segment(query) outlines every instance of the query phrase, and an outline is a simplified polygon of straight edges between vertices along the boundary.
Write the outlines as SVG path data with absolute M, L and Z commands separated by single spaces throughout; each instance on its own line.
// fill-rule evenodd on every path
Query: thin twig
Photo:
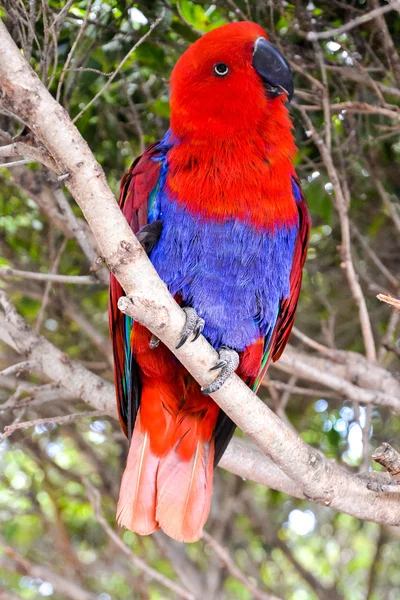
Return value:
M 164 17 L 166 12 L 164 7 L 160 15 L 154 22 L 150 27 L 148 31 L 138 40 L 126 55 L 120 63 L 112 75 L 105 84 L 99 91 L 82 109 L 74 118 L 72 121 L 74 124 L 86 111 L 104 92 L 110 85 L 122 68 L 123 66 L 135 51 L 151 34 L 155 27 L 162 21 Z
M 331 29 L 321 32 L 317 32 L 311 31 L 305 34 L 306 39 L 309 41 L 315 41 L 321 39 L 328 39 L 334 36 L 337 36 L 374 19 L 379 16 L 387 13 L 393 10 L 397 10 L 400 6 L 400 1 L 396 0 L 389 4 L 380 7 L 353 19 L 338 28 Z
M 208 546 L 212 548 L 213 550 L 225 565 L 228 570 L 234 578 L 241 582 L 251 595 L 252 598 L 259 600 L 279 600 L 279 598 L 275 596 L 262 591 L 253 585 L 246 575 L 241 571 L 234 561 L 227 549 L 222 546 L 215 538 L 205 531 L 203 533 L 203 537 Z
M 41 418 L 29 421 L 14 423 L 4 428 L 4 432 L 0 436 L 0 442 L 13 434 L 16 430 L 29 428 L 37 425 L 41 425 L 50 423 L 59 424 L 64 424 L 69 423 L 78 419 L 89 417 L 93 417 L 108 416 L 105 411 L 96 410 L 92 411 L 87 411 L 56 417 Z
M 92 276 L 64 275 L 53 273 L 44 273 L 24 271 L 12 268 L 13 267 L 0 267 L 0 277 L 5 279 L 10 278 L 17 278 L 40 281 L 50 281 L 54 283 L 85 285 L 98 285 L 100 282 Z
M 348 214 L 348 209 L 336 167 L 335 167 L 332 156 L 323 140 L 319 136 L 313 124 L 306 111 L 303 107 L 299 106 L 297 108 L 302 115 L 306 125 L 307 130 L 311 132 L 312 137 L 319 150 L 328 172 L 334 189 L 336 200 L 336 205 L 340 220 L 342 241 L 341 245 L 342 265 L 345 270 L 348 282 L 353 298 L 357 305 L 359 310 L 359 317 L 367 358 L 372 362 L 376 362 L 376 351 L 374 338 L 370 319 L 364 295 L 356 274 L 352 258 L 350 228 Z
M 53 281 L 49 280 L 46 283 L 42 301 L 36 322 L 35 331 L 39 332 L 41 328 L 49 298 L 50 293 Z M 67 238 L 64 238 L 58 251 L 50 271 L 50 273 L 54 274 L 57 272 L 62 255 L 66 247 L 67 242 Z
M 384 302 L 394 307 L 395 309 L 400 310 L 400 300 L 384 294 L 378 294 L 377 297 L 380 301 Z
M 86 29 L 93 0 L 88 0 L 86 8 L 86 12 L 85 16 L 75 40 L 68 55 L 64 66 L 61 73 L 57 88 L 56 96 L 56 100 L 59 101 L 60 99 L 62 86 L 65 78 L 66 73 L 70 64 L 74 53 L 76 48 L 80 41 Z
M 13 161 L 7 162 L 9 163 L 4 163 L 0 164 L 0 168 L 10 168 L 19 166 L 29 164 L 36 162 L 37 162 L 37 160 L 27 159 L 22 159 L 24 160 Z
M 96 519 L 116 547 L 123 552 L 130 562 L 150 577 L 174 593 L 176 597 L 182 598 L 186 600 L 196 600 L 194 595 L 162 574 L 151 567 L 139 557 L 125 544 L 111 527 L 102 514 L 101 505 L 101 498 L 98 490 L 92 486 L 88 479 L 83 479 L 86 488 L 88 497 L 93 507 Z

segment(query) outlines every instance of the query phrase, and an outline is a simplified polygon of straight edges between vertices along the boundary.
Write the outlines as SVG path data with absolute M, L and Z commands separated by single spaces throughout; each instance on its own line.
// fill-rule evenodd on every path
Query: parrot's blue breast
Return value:
M 204 335 L 216 349 L 223 344 L 240 352 L 261 336 L 265 336 L 275 325 L 281 301 L 290 295 L 290 275 L 297 232 L 297 226 L 261 232 L 244 223 L 237 221 L 214 222 L 190 213 L 170 196 L 166 183 L 168 163 L 164 154 L 159 186 L 149 205 L 149 222 L 160 218 L 163 224 L 161 236 L 150 256 L 151 261 L 172 295 L 179 294 L 185 304 L 192 306 L 205 321 Z

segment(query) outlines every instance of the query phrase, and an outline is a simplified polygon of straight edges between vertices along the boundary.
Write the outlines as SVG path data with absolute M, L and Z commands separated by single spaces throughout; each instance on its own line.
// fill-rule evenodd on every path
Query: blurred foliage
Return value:
M 168 126 L 168 79 L 175 62 L 188 45 L 210 29 L 245 16 L 262 24 L 295 66 L 295 82 L 298 93 L 291 109 L 299 153 L 295 164 L 312 213 L 313 227 L 301 301 L 296 325 L 310 337 L 329 346 L 363 353 L 357 307 L 352 302 L 338 251 L 341 238 L 332 185 L 317 148 L 296 109 L 296 103 L 311 105 L 317 90 L 307 76 L 323 79 L 313 44 L 306 42 L 300 31 L 337 27 L 375 6 L 367 1 L 292 2 L 155 0 L 133 3 L 126 0 L 61 1 L 51 0 L 36 3 L 35 34 L 30 64 L 56 97 L 64 66 L 74 44 L 78 40 L 60 92 L 60 101 L 74 118 L 105 85 L 109 77 L 164 7 L 167 14 L 148 39 L 136 49 L 112 83 L 78 120 L 76 124 L 103 168 L 116 195 L 122 174 L 147 144 L 162 136 Z M 115 505 L 126 446 L 118 425 L 110 420 L 86 418 L 65 426 L 43 425 L 16 433 L 0 445 L 0 518 L 3 547 L 0 551 L 0 586 L 16 597 L 29 600 L 47 596 L 58 600 L 69 597 L 16 561 L 7 546 L 32 565 L 47 565 L 98 600 L 174 598 L 173 594 L 130 565 L 130 560 L 115 548 L 95 517 L 85 486 L 85 479 L 101 490 L 103 512 L 113 529 Z M 400 597 L 400 532 L 358 520 L 239 479 L 218 469 L 212 513 L 206 528 L 226 545 L 238 566 L 254 581 L 286 600 L 394 600 Z M 398 197 L 399 126 L 383 114 L 362 114 L 344 108 L 331 114 L 333 157 L 351 197 L 350 218 L 374 252 L 398 281 L 399 274 L 398 233 L 375 188 L 374 177 L 382 181 L 393 203 Z M 107 344 L 107 291 L 101 286 L 52 286 L 41 331 L 58 347 L 111 381 L 112 377 Z M 65 237 L 40 211 L 16 171 L 0 168 L 0 265 L 31 271 L 49 272 Z M 361 79 L 365 76 L 386 86 L 385 99 L 392 106 L 400 106 L 398 90 L 374 21 L 321 43 L 329 81 L 330 103 L 359 102 L 378 104 L 376 89 Z M 305 441 L 353 470 L 361 461 L 361 430 L 352 404 L 335 397 L 290 395 L 286 415 Z M 229 573 L 203 541 L 173 551 L 199 574 L 205 599 L 251 600 L 250 591 Z M 377 341 L 386 333 L 390 311 L 374 299 L 377 292 L 396 292 L 361 244 L 354 240 L 355 265 L 362 283 Z M 159 537 L 142 539 L 126 531 L 122 538 L 132 550 L 160 572 L 176 580 L 175 566 Z M 40 282 L 7 280 L 6 287 L 20 312 L 32 326 L 37 322 L 45 287 Z M 0 12 L 15 40 L 23 45 L 29 35 L 28 21 L 35 1 L 4 1 Z M 57 402 L 0 415 L 4 423 L 41 416 L 54 416 L 83 409 L 80 402 Z M 400 422 L 383 408 L 372 414 L 371 442 L 399 440 Z M 76 242 L 69 238 L 58 271 L 65 274 L 88 274 L 90 267 Z M 79 312 L 105 339 L 102 349 L 73 317 Z M 0 112 L 0 127 L 14 136 L 22 134 L 24 125 Z M 400 20 L 389 15 L 387 22 L 394 45 L 399 44 Z M 18 357 L 5 347 L 0 352 L 0 368 L 19 361 Z M 310 109 L 309 115 L 318 131 L 323 131 L 323 111 Z M 385 356 L 385 366 L 399 375 L 393 352 Z M 47 24 L 58 19 L 54 51 Z M 12 392 L 0 388 L 0 398 L 5 401 Z M 38 165 L 28 165 L 23 170 L 36 174 Z M 283 376 L 274 369 L 270 370 L 271 379 Z M 75 216 L 82 217 L 78 208 L 71 202 Z M 89 7 L 87 27 L 81 29 Z M 362 77 L 346 77 L 347 70 Z M 362 423 L 366 409 L 360 407 Z

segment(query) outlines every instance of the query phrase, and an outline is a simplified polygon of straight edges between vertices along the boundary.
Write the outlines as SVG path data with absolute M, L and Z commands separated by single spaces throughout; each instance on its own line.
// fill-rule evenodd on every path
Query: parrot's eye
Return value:
M 216 63 L 214 66 L 214 74 L 218 77 L 225 77 L 229 72 L 229 66 L 224 63 Z

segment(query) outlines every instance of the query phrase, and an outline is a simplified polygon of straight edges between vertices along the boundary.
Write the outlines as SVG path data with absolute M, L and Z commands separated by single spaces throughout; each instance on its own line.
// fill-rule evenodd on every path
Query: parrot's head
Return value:
M 270 43 L 264 30 L 257 24 L 250 22 L 236 22 L 222 26 L 207 33 L 188 48 L 178 61 L 171 76 L 171 129 L 179 137 L 205 135 L 222 138 L 232 135 L 236 136 L 259 127 L 267 121 L 279 122 L 290 129 L 290 125 L 285 104 L 292 99 L 293 91 L 293 82 L 290 67 L 280 52 Z

